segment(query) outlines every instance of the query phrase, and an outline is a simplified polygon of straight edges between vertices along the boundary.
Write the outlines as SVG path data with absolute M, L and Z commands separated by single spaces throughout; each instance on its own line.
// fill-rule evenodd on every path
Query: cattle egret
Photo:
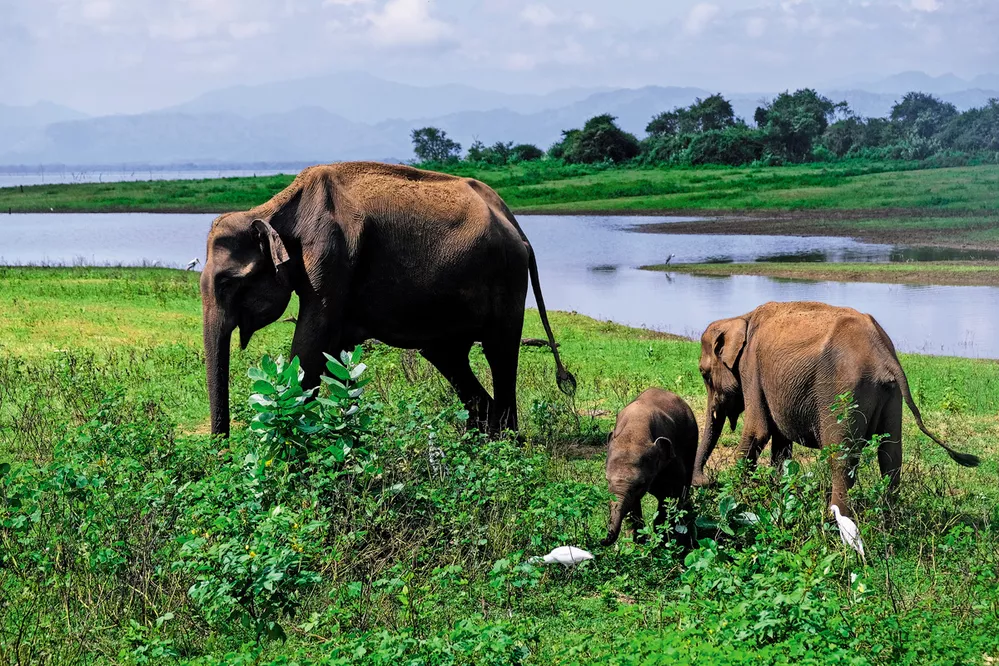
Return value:
M 186 269 L 187 270 L 191 270 L 195 268 L 200 262 L 200 258 L 195 258 L 187 264 Z
M 866 563 L 864 547 L 857 524 L 850 518 L 842 515 L 838 506 L 834 504 L 830 507 L 837 523 L 842 542 L 856 551 Z
M 668 266 L 673 258 L 674 258 L 675 254 L 671 253 L 667 258 L 664 264 L 666 266 Z
M 554 549 L 547 555 L 541 558 L 531 558 L 534 560 L 540 560 L 545 564 L 559 563 L 568 568 L 576 565 L 585 560 L 595 559 L 592 554 L 579 548 L 571 546 L 563 546 Z

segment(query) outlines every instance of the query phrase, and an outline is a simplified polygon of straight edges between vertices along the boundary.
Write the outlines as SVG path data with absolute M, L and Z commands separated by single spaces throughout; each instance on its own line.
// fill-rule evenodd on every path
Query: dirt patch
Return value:
M 913 245 L 967 249 L 999 250 L 999 242 L 970 240 L 961 236 L 967 232 L 991 229 L 999 225 L 995 211 L 942 210 L 893 208 L 887 209 L 779 211 L 743 211 L 704 213 L 701 220 L 690 222 L 654 223 L 636 225 L 634 231 L 643 233 L 721 235 L 771 235 L 848 237 L 865 242 L 893 245 Z M 965 218 L 973 221 L 964 228 L 945 229 L 907 225 L 903 227 L 858 228 L 849 223 L 876 220 L 912 220 L 942 218 Z M 680 213 L 660 210 L 659 215 L 674 215 Z M 691 215 L 692 211 L 684 211 L 684 215 Z
M 817 281 L 956 286 L 999 286 L 999 264 L 987 262 L 957 262 L 946 265 L 954 270 L 931 269 L 942 265 L 934 263 L 922 270 L 918 267 L 895 270 L 882 270 L 876 265 L 869 266 L 861 264 L 853 268 L 837 270 L 812 264 L 788 265 L 748 264 L 730 264 L 686 266 L 682 264 L 670 266 L 668 271 L 700 275 L 713 276 L 752 275 L 776 278 Z M 984 267 L 992 270 L 966 270 L 973 267 Z M 668 270 L 660 267 L 644 267 L 653 270 Z

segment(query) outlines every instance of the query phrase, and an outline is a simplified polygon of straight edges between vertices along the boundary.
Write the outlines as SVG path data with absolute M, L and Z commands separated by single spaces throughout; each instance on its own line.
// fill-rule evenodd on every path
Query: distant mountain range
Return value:
M 570 88 L 543 95 L 511 94 L 460 85 L 421 87 L 388 81 L 361 73 L 341 73 L 322 77 L 225 89 L 208 93 L 181 105 L 145 114 L 91 117 L 63 106 L 43 102 L 30 107 L 0 106 L 0 164 L 131 164 L 295 162 L 323 162 L 351 159 L 407 160 L 411 158 L 410 130 L 429 125 L 440 127 L 466 148 L 475 140 L 527 142 L 547 148 L 567 129 L 581 126 L 586 119 L 605 112 L 617 116 L 622 127 L 642 137 L 651 116 L 717 92 L 700 88 L 648 86 L 635 89 Z M 819 90 L 834 101 L 846 100 L 854 111 L 865 116 L 886 116 L 903 93 L 914 90 L 935 93 L 963 110 L 982 105 L 999 95 L 999 75 L 986 75 L 967 81 L 950 74 L 934 78 L 920 72 L 906 72 L 879 81 Z M 776 92 L 728 94 L 738 115 L 751 121 L 755 108 Z

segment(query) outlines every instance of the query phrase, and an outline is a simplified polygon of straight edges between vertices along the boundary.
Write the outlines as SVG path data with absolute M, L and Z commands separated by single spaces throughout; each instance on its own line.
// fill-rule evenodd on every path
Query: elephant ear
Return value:
M 252 223 L 252 227 L 265 252 L 269 251 L 274 266 L 279 275 L 283 274 L 282 266 L 288 262 L 290 257 L 280 236 L 270 224 L 270 223 L 262 219 L 255 219 Z
M 745 345 L 746 341 L 748 322 L 743 319 L 732 319 L 724 323 L 714 342 L 714 353 L 728 369 L 733 370 Z

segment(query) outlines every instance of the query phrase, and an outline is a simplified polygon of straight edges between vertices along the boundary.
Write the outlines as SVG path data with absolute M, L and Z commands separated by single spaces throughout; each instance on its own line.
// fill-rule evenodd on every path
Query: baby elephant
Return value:
M 698 441 L 698 427 L 692 410 L 681 398 L 671 392 L 650 387 L 618 414 L 615 427 L 608 439 L 606 475 L 610 491 L 617 498 L 611 504 L 608 534 L 601 544 L 608 547 L 618 539 L 624 515 L 629 517 L 636 531 L 644 525 L 641 502 L 646 493 L 651 493 L 660 501 L 655 525 L 659 527 L 665 520 L 665 500 L 671 497 L 684 504 L 690 487 Z M 685 534 L 677 540 L 689 542 Z

